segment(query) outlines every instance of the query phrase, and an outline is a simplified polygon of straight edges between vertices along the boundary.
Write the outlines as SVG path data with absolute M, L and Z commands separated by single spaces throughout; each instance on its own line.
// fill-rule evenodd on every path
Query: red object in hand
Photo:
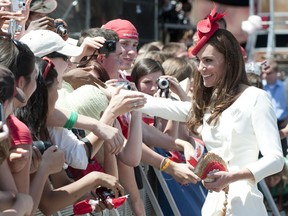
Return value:
M 181 163 L 185 162 L 185 161 L 182 156 L 180 152 L 178 151 L 169 151 L 170 155 L 171 153 L 171 157 L 169 157 L 169 159 L 177 163 Z
M 125 195 L 117 198 L 107 199 L 107 201 L 111 202 L 113 204 L 114 208 L 117 208 L 124 204 L 126 200 L 129 196 L 130 195 Z
M 87 199 L 82 201 L 81 201 L 73 205 L 73 209 L 74 215 L 81 215 L 93 212 L 94 210 L 95 212 L 96 207 L 99 203 L 99 200 L 95 200 Z M 124 204 L 129 195 L 125 195 L 117 198 L 108 198 L 105 200 L 109 202 L 114 206 L 112 207 L 117 208 Z
M 208 164 L 207 165 L 204 170 L 202 175 L 199 177 L 203 180 L 204 180 L 208 177 L 207 176 L 210 172 L 217 171 L 226 171 L 226 168 L 221 163 L 217 161 L 214 161 Z
M 194 157 L 192 157 L 188 160 L 187 161 L 195 168 L 199 160 L 203 154 L 204 152 L 204 142 L 202 140 L 195 138 L 194 137 L 195 143 L 195 152 L 193 156 Z
M 73 211 L 74 215 L 81 215 L 93 212 L 96 208 L 96 205 L 100 204 L 99 203 L 99 201 L 97 200 L 86 199 L 86 200 L 81 201 L 73 205 Z

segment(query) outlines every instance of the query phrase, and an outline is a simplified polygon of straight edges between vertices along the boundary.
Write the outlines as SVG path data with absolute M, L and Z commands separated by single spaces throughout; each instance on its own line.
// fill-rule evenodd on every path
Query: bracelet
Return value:
M 168 167 L 171 161 L 169 158 L 165 158 L 168 160 L 165 160 L 165 164 L 163 166 L 160 170 L 163 171 L 165 171 Z
M 71 130 L 76 122 L 78 117 L 78 113 L 76 112 L 71 112 L 69 118 L 63 127 L 68 129 Z
M 163 159 L 161 161 L 159 170 L 161 170 L 161 169 L 163 166 L 163 164 L 166 159 L 166 157 L 163 157 Z
M 93 163 L 93 160 L 91 159 L 92 151 L 92 145 L 90 141 L 86 138 L 85 137 L 80 140 L 83 141 L 85 144 L 88 150 L 88 161 L 89 163 Z

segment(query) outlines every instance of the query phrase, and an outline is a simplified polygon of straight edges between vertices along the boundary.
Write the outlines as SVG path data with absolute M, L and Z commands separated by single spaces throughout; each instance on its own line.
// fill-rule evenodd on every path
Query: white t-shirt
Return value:
M 84 145 L 85 145 L 83 141 L 79 140 L 75 134 L 71 131 L 67 129 L 59 127 L 47 127 L 51 139 L 53 143 L 59 147 L 65 154 L 65 163 L 70 166 L 76 169 L 86 169 L 86 168 L 88 164 L 88 159 L 86 151 Z

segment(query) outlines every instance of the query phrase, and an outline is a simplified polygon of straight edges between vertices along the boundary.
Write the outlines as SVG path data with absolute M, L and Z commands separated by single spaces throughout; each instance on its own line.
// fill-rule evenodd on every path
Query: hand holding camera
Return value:
M 112 190 L 105 187 L 98 187 L 95 192 L 100 199 L 102 201 L 106 201 L 104 200 L 115 198 L 115 196 Z
M 164 78 L 160 78 L 162 77 L 158 78 L 156 82 L 159 90 L 160 90 L 160 97 L 162 97 L 163 93 L 165 94 L 165 98 L 168 98 L 169 96 L 169 83 L 168 79 Z
M 114 40 L 106 40 L 102 47 L 99 50 L 99 54 L 105 54 L 112 53 L 116 51 L 116 46 L 117 42 Z
M 36 147 L 40 152 L 43 156 L 44 151 L 45 151 L 50 147 L 53 145 L 53 144 L 47 141 L 37 140 L 38 141 L 33 141 L 32 146 Z
M 119 86 L 123 85 L 123 88 L 127 90 L 132 90 L 132 88 L 129 82 L 127 81 L 117 81 L 115 84 L 116 87 Z
M 42 156 L 41 154 L 41 161 L 39 169 L 43 169 L 47 173 L 50 175 L 61 171 L 63 168 L 65 161 L 65 156 L 64 152 L 55 145 L 52 145 L 50 146 L 47 142 L 46 145 L 44 152 Z M 38 150 L 38 148 L 36 146 L 33 148 L 37 148 L 34 150 Z M 49 145 L 48 147 L 47 144 Z
M 12 12 L 16 12 L 21 11 L 26 9 L 26 4 L 24 0 L 11 0 L 11 10 Z

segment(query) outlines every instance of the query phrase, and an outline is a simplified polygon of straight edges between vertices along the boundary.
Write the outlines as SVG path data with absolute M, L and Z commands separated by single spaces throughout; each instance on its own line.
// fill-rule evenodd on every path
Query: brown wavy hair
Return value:
M 245 70 L 245 66 L 244 61 L 239 43 L 233 35 L 229 31 L 222 29 L 218 29 L 214 34 L 207 42 L 215 48 L 222 54 L 223 54 L 226 66 L 223 77 L 214 87 L 204 87 L 203 80 L 201 75 L 198 71 L 193 74 L 194 81 L 193 82 L 193 90 L 192 107 L 190 111 L 187 124 L 190 129 L 193 133 L 198 134 L 197 130 L 203 123 L 204 112 L 209 108 L 211 115 L 208 120 L 208 124 L 216 124 L 222 112 L 228 108 L 239 96 L 240 90 L 240 84 L 244 84 L 249 85 Z

